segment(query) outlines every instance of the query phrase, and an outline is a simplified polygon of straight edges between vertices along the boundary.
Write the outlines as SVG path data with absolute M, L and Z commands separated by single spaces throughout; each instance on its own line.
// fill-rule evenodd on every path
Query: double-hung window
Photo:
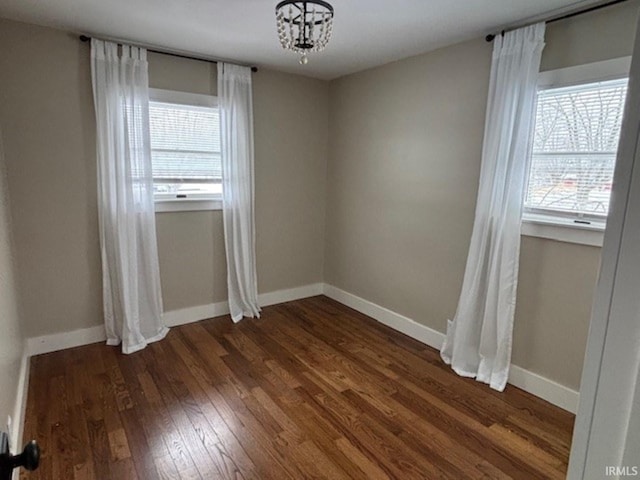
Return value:
M 154 182 L 154 195 L 157 210 L 163 211 L 213 209 L 218 207 L 222 192 L 220 141 L 220 120 L 216 97 L 212 96 L 151 89 L 149 109 L 152 166 Z
M 627 88 L 627 76 L 610 75 L 603 79 L 590 79 L 588 75 L 582 75 L 582 80 L 540 86 L 538 90 L 532 153 L 525 200 L 524 221 L 595 230 L 603 230 L 607 218 Z M 586 70 L 574 67 L 573 73 Z

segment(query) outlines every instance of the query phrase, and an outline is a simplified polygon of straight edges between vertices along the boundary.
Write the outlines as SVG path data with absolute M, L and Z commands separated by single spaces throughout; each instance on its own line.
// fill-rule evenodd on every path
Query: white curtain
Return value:
M 254 196 L 254 156 L 251 68 L 218 62 L 218 96 L 220 115 L 224 232 L 228 275 L 227 277 L 229 305 L 232 321 L 237 322 L 244 317 L 259 317 L 260 309 L 258 303 L 255 247 Z
M 521 218 L 531 145 L 536 95 L 536 86 L 542 50 L 544 46 L 544 22 L 496 36 L 493 52 L 479 187 L 473 230 L 460 298 L 454 320 L 448 322 L 447 335 L 441 353 L 443 360 L 462 376 L 475 378 L 500 391 L 504 390 L 508 378 L 511 355 L 513 325 L 518 273 Z
M 103 279 L 103 301 L 107 343 L 112 346 L 122 343 L 123 353 L 132 353 L 145 347 L 148 343 L 163 338 L 169 330 L 162 323 L 162 304 L 156 238 L 150 147 L 149 124 L 148 68 L 145 49 L 92 39 L 91 47 L 92 79 L 97 128 L 98 202 Z

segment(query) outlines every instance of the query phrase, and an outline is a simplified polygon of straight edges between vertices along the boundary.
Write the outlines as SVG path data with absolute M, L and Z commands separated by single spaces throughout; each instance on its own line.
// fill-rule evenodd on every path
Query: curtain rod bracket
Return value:
M 485 40 L 488 42 L 492 42 L 495 38 L 496 36 L 501 35 L 503 38 L 506 32 L 507 31 L 503 30 L 498 34 L 490 34 L 485 37 Z

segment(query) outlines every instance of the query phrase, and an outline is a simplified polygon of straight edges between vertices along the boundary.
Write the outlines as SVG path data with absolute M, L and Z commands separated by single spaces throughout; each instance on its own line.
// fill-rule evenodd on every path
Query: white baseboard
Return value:
M 374 319 L 387 326 L 438 350 L 440 349 L 444 340 L 444 335 L 440 332 L 418 323 L 411 319 L 340 289 L 331 285 L 325 284 L 324 289 L 324 294 L 329 297 Z
M 32 356 L 99 342 L 106 341 L 106 335 L 103 325 L 93 327 L 29 338 L 26 343 L 26 349 L 27 355 Z M 163 316 L 166 325 L 170 327 L 182 325 L 228 314 L 229 312 L 228 302 L 219 302 L 205 305 L 191 307 L 165 312 Z M 304 286 L 264 293 L 258 295 L 258 301 L 262 307 L 323 294 L 323 286 L 321 282 Z
M 166 312 L 163 316 L 166 325 L 170 327 L 182 325 L 220 316 L 229 314 L 229 306 L 227 301 L 192 307 Z M 258 299 L 259 305 L 263 307 L 323 294 L 323 283 L 318 283 L 309 285 L 259 294 Z
M 30 357 L 26 351 L 26 342 L 20 365 L 15 404 L 13 414 L 10 435 L 10 449 L 13 453 L 22 451 L 24 423 L 25 418 L 27 397 L 28 392 L 30 365 Z
M 210 304 L 186 308 L 165 312 L 163 315 L 163 320 L 168 327 L 173 327 L 225 315 L 229 313 L 229 309 L 228 302 L 218 302 Z
M 26 342 L 27 348 L 26 347 L 27 355 L 32 356 L 66 349 L 98 342 L 106 340 L 106 336 L 104 326 L 103 325 L 74 330 L 69 332 L 63 332 L 35 337 L 27 338 Z
M 296 300 L 324 294 L 323 293 L 324 287 L 324 283 L 317 283 L 304 286 L 281 290 L 260 294 L 258 296 L 258 300 L 261 307 L 263 307 Z
M 368 316 L 433 348 L 440 350 L 445 337 L 443 333 L 418 323 L 411 319 L 326 283 L 323 290 L 325 295 Z M 509 383 L 549 402 L 572 413 L 577 413 L 579 393 L 567 387 L 520 367 L 512 365 L 510 370 Z
M 579 392 L 540 375 L 525 369 L 516 365 L 511 365 L 509 375 L 509 383 L 523 390 L 542 398 L 555 405 L 574 414 L 577 413 L 579 398 Z

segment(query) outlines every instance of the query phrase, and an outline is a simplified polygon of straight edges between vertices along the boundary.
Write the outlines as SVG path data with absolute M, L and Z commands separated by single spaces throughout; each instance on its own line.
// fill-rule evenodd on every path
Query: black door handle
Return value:
M 12 472 L 14 468 L 22 467 L 30 471 L 37 469 L 39 465 L 40 453 L 40 449 L 36 441 L 32 439 L 24 448 L 22 453 L 14 456 L 7 453 L 0 454 L 0 480 L 11 480 Z

